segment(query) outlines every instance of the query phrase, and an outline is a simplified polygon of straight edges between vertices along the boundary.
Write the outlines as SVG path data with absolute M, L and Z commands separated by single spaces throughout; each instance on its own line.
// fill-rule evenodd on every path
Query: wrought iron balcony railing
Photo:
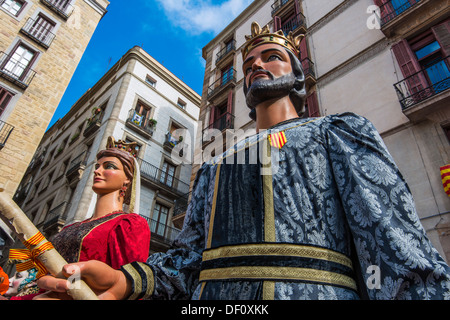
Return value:
M 224 88 L 228 85 L 237 83 L 236 82 L 236 72 L 234 68 L 230 68 L 228 71 L 224 72 L 222 76 L 211 85 L 208 88 L 208 98 L 212 98 L 213 96 Z
M 162 238 L 164 242 L 165 242 L 169 244 L 173 241 L 174 241 L 181 231 L 181 230 L 171 227 L 165 224 L 160 223 L 157 221 L 148 217 L 141 215 L 141 217 L 145 218 L 147 221 L 149 225 L 151 232 L 152 236 L 152 240 L 158 237 Z
M 210 137 L 211 133 L 210 132 L 211 129 L 216 129 L 222 131 L 226 129 L 234 129 L 234 122 L 235 116 L 232 114 L 227 112 L 223 114 L 223 115 L 208 126 L 202 131 L 202 139 L 203 145 L 211 141 L 212 137 Z
M 127 117 L 126 124 L 128 125 L 132 128 L 137 129 L 140 133 L 144 134 L 147 138 L 151 137 L 153 134 L 156 123 L 156 121 L 155 120 L 150 118 L 146 115 L 142 115 L 138 113 L 135 109 L 130 109 L 128 115 L 128 119 Z
M 73 12 L 74 11 L 74 7 L 70 4 L 70 0 L 41 0 L 42 3 L 62 17 L 63 19 L 67 20 Z
M 397 82 L 394 86 L 403 110 L 404 110 L 414 105 L 440 93 L 450 88 L 450 69 L 448 63 L 450 56 L 435 61 L 425 68 L 401 81 Z
M 13 126 L 5 122 L 0 120 L 0 150 L 4 147 L 10 135 L 14 128 Z
M 401 14 L 417 4 L 421 0 L 388 0 L 380 7 L 381 23 L 380 21 L 381 26 L 382 26 L 391 21 Z
M 175 204 L 173 214 L 174 217 L 181 214 L 185 213 L 187 209 L 191 192 L 187 193 L 175 200 Z
M 302 27 L 306 30 L 306 18 L 301 12 L 289 18 L 286 22 L 285 21 L 281 28 L 286 36 L 292 31 L 293 32 Z
M 54 27 L 48 23 L 41 19 L 39 20 L 35 20 L 30 17 L 20 31 L 26 35 L 39 44 L 46 48 L 48 48 L 54 39 L 56 35 L 50 31 Z
M 186 183 L 176 178 L 172 175 L 167 172 L 162 170 L 155 166 L 149 163 L 144 160 L 140 159 L 140 168 L 141 178 L 148 179 L 156 183 L 157 184 L 176 192 L 183 194 L 189 191 L 189 184 Z
M 272 11 L 271 10 L 272 15 L 273 15 L 286 4 L 290 0 L 275 0 L 275 2 L 271 5 Z
M 44 229 L 54 225 L 59 222 L 61 226 L 64 225 L 65 221 L 67 217 L 68 207 L 69 209 L 70 205 L 67 201 L 65 201 L 61 203 L 56 207 L 51 210 L 50 210 L 45 219 L 44 225 Z
M 305 76 L 310 76 L 314 78 L 316 77 L 314 69 L 314 64 L 309 58 L 305 58 L 301 61 L 303 69 Z
M 227 43 L 227 45 L 217 53 L 216 58 L 216 64 L 230 52 L 234 50 L 236 50 L 236 41 L 234 40 L 230 41 L 232 42 Z
M 36 72 L 27 65 L 23 64 L 12 55 L 9 55 L 3 52 L 0 52 L 0 76 L 15 84 L 24 89 L 28 87 L 34 77 Z

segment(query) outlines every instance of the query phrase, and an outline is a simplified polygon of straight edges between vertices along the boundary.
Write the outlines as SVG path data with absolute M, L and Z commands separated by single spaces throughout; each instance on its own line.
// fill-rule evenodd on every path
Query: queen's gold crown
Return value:
M 263 44 L 273 43 L 278 44 L 288 49 L 294 53 L 298 58 L 299 54 L 299 48 L 301 39 L 304 37 L 304 33 L 297 36 L 293 35 L 292 31 L 290 31 L 287 37 L 281 29 L 273 33 L 271 33 L 268 25 L 267 25 L 261 29 L 261 28 L 257 22 L 253 22 L 251 26 L 251 35 L 245 35 L 246 42 L 243 47 L 242 52 L 244 62 L 249 52 L 254 49 L 254 48 Z
M 122 140 L 115 141 L 114 137 L 110 136 L 109 135 L 107 142 L 106 148 L 108 149 L 111 148 L 115 148 L 124 151 L 128 153 L 135 158 L 136 158 L 139 150 L 139 147 L 136 142 L 132 142 L 128 143 Z

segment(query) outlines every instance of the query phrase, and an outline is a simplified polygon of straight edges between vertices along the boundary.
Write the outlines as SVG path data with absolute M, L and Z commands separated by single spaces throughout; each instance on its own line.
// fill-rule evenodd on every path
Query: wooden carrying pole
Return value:
M 12 199 L 0 188 L 0 217 L 5 223 L 17 236 L 20 240 L 24 243 L 39 232 L 39 231 Z M 43 252 L 37 257 L 43 264 L 50 274 L 58 278 L 65 278 L 62 273 L 62 269 L 67 263 L 63 257 L 53 248 Z M 84 281 L 79 278 L 73 281 L 67 293 L 75 300 L 98 300 L 97 296 L 87 285 Z M 37 248 L 48 241 L 44 238 L 43 240 L 30 248 L 30 250 Z

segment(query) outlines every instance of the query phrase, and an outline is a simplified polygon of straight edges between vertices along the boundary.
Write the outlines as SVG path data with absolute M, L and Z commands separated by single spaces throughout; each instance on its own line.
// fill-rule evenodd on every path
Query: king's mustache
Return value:
M 254 79 L 253 78 L 255 75 L 264 74 L 268 76 L 270 80 L 274 80 L 275 77 L 274 76 L 271 72 L 263 69 L 258 69 L 254 71 L 253 71 L 250 76 L 249 79 L 249 85 L 250 87 L 253 83 Z M 259 79 L 254 80 L 256 81 Z

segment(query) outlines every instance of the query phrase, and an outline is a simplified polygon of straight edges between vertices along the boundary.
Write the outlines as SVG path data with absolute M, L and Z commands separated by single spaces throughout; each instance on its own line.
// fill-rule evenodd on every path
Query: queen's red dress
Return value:
M 150 239 L 150 229 L 146 219 L 135 213 L 126 213 L 120 210 L 97 219 L 74 223 L 65 227 L 50 240 L 55 248 L 68 263 L 78 262 L 92 260 L 102 261 L 115 269 L 119 269 L 123 265 L 136 261 L 142 262 L 146 262 L 149 255 Z M 12 297 L 11 300 L 28 300 L 33 298 L 37 293 L 23 296 Z

